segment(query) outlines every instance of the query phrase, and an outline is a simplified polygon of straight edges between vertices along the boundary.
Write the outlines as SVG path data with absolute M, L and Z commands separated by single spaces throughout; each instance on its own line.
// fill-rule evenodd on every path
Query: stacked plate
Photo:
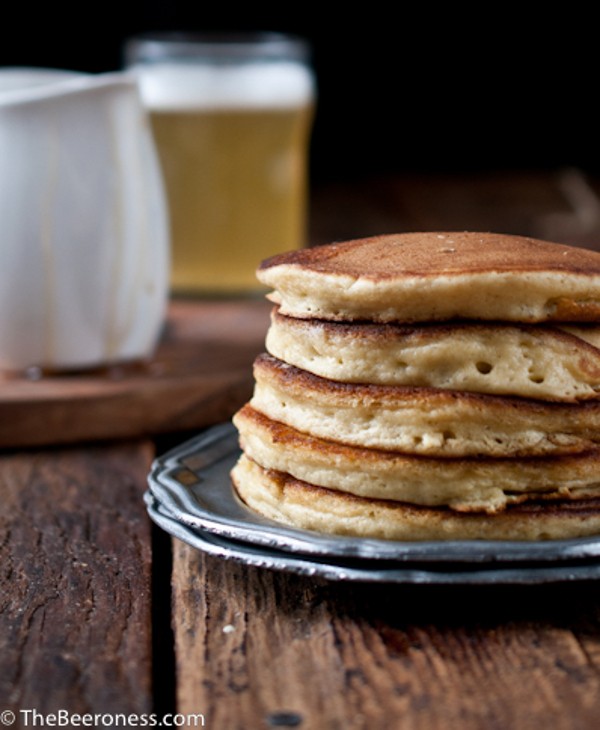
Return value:
M 495 541 L 402 542 L 327 535 L 284 526 L 261 517 L 247 509 L 234 493 L 229 474 L 239 455 L 237 431 L 229 422 L 211 428 L 156 460 L 148 479 L 149 488 L 145 496 L 148 512 L 153 521 L 173 536 L 207 553 L 255 566 L 335 580 L 421 584 L 536 584 L 598 579 L 600 575 L 600 537 L 548 541 L 535 543 Z

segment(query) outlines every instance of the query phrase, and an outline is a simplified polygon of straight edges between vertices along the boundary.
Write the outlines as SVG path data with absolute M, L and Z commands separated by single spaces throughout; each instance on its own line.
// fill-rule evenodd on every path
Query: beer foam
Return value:
M 237 66 L 202 64 L 157 64 L 134 67 L 133 72 L 137 75 L 143 100 L 148 109 L 161 111 L 176 110 L 251 108 L 287 108 L 301 106 L 310 102 L 314 95 L 314 80 L 310 69 L 299 63 L 284 61 L 280 62 L 255 62 Z

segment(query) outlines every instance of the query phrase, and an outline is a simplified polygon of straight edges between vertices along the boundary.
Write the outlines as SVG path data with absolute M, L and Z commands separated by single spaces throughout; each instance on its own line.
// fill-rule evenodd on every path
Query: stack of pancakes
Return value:
M 273 290 L 274 309 L 264 352 L 254 363 L 255 390 L 252 399 L 234 417 L 243 452 L 231 475 L 237 494 L 251 509 L 280 522 L 322 532 L 400 540 L 493 539 L 532 540 L 581 536 L 600 532 L 600 253 L 516 236 L 462 232 L 389 235 L 326 245 L 276 256 L 260 264 L 258 279 Z

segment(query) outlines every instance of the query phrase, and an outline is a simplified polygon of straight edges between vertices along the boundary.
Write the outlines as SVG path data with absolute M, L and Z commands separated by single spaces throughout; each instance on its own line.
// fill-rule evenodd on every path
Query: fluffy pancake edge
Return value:
M 321 377 L 334 381 L 437 388 L 569 402 L 600 398 L 600 350 L 588 340 L 600 341 L 600 327 L 567 331 L 548 325 L 539 326 L 499 323 L 481 324 L 460 322 L 454 323 L 414 325 L 359 323 L 338 323 L 322 320 L 303 320 L 283 315 L 274 307 L 266 337 L 266 349 L 273 357 Z
M 307 484 L 282 473 L 264 469 L 242 455 L 232 470 L 231 477 L 233 486 L 238 496 L 249 509 L 277 522 L 322 533 L 391 540 L 503 540 L 532 541 L 570 538 L 596 534 L 600 531 L 600 499 L 548 503 L 542 502 L 514 505 L 496 515 L 461 513 L 442 508 L 423 507 L 381 500 L 369 500 Z
M 257 357 L 254 366 L 255 388 L 250 404 L 271 418 L 318 437 L 359 446 L 434 456 L 535 456 L 586 451 L 600 440 L 600 402 L 594 401 L 578 404 L 556 403 L 428 388 L 415 388 L 331 382 L 282 362 L 265 353 Z
M 362 497 L 398 501 L 427 506 L 446 506 L 459 511 L 499 512 L 509 504 L 542 497 L 578 498 L 600 493 L 600 448 L 581 454 L 555 457 L 487 459 L 481 457 L 446 459 L 439 459 L 351 446 L 314 437 L 271 419 L 246 404 L 234 416 L 233 421 L 238 430 L 242 449 L 252 460 L 264 468 L 287 473 L 301 481 Z

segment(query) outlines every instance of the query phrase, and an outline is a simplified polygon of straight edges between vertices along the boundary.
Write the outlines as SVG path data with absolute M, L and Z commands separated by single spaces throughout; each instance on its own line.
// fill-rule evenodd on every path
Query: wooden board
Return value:
M 11 378 L 0 379 L 0 447 L 36 446 L 102 439 L 125 438 L 193 430 L 227 419 L 250 396 L 253 384 L 252 361 L 263 348 L 271 304 L 262 299 L 228 301 L 204 301 L 182 300 L 172 302 L 163 337 L 155 355 L 149 362 L 133 367 L 114 367 L 105 371 L 67 375 L 45 376 L 38 380 Z
M 149 713 L 153 710 L 152 661 L 151 531 L 142 497 L 153 452 L 150 442 L 54 449 L 33 455 L 27 451 L 0 455 L 0 649 L 0 711 L 13 712 L 17 719 L 15 727 L 34 726 L 33 718 L 19 714 L 28 709 L 44 714 L 65 710 L 71 713 Z
M 203 712 L 207 727 L 234 729 L 283 727 L 314 728 L 433 730 L 534 729 L 597 730 L 600 707 L 600 655 L 598 651 L 598 584 L 521 587 L 491 586 L 472 587 L 345 584 L 249 567 L 202 554 L 174 539 L 173 592 L 178 712 L 185 713 Z

